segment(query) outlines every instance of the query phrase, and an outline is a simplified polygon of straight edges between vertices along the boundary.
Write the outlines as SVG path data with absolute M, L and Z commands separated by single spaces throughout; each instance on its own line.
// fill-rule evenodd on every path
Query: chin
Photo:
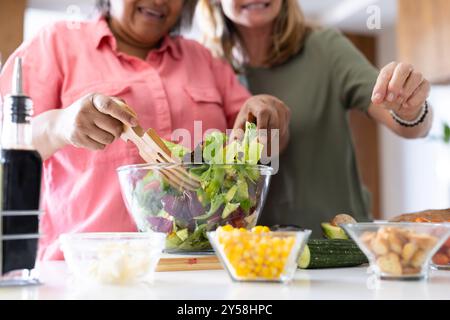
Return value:
M 275 18 L 259 17 L 257 18 L 251 19 L 247 19 L 246 23 L 244 23 L 245 26 L 251 28 L 258 28 L 267 26 L 273 24 L 275 20 Z
M 157 30 L 147 27 L 145 28 L 140 28 L 134 32 L 136 36 L 142 44 L 153 44 L 159 42 L 160 39 L 164 38 L 164 37 L 167 33 L 162 30 Z

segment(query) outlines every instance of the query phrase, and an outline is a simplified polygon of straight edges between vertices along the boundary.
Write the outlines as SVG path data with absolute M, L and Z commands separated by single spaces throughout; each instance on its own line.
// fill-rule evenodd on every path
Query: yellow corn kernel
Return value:
M 283 239 L 282 239 L 278 237 L 274 237 L 272 240 L 272 242 L 273 246 L 277 246 L 277 247 L 282 245 L 283 243 Z
M 281 268 L 282 264 L 283 263 L 279 260 L 274 261 L 271 265 L 271 267 L 277 269 Z
M 270 232 L 270 229 L 268 227 L 264 226 L 256 226 L 251 229 L 251 232 L 256 233 L 265 233 Z
M 226 225 L 224 226 L 219 228 L 219 230 L 229 232 L 227 231 L 232 231 L 235 229 L 230 225 Z
M 270 278 L 271 276 L 271 272 L 269 267 L 263 267 L 261 271 L 261 276 L 265 278 Z
M 241 277 L 243 277 L 247 276 L 248 272 L 247 270 L 239 267 L 237 268 L 236 269 L 236 274 Z
M 289 255 L 295 242 L 295 237 L 278 237 L 271 234 L 266 234 L 271 230 L 267 227 L 260 226 L 254 227 L 251 231 L 242 228 L 238 229 L 230 226 L 226 226 L 222 228 L 228 232 L 219 234 L 221 244 L 229 261 L 239 277 L 250 279 L 259 277 L 271 280 L 279 277 L 283 271 Z

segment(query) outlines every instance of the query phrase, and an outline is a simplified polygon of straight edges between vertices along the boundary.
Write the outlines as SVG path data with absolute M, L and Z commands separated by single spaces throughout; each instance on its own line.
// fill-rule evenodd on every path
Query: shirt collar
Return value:
M 179 46 L 177 42 L 174 38 L 169 35 L 166 35 L 163 40 L 161 44 L 160 48 L 154 50 L 154 52 L 160 53 L 169 52 L 172 56 L 174 59 L 179 60 L 181 59 L 181 51 Z
M 115 38 L 111 31 L 105 18 L 103 17 L 99 17 L 96 22 L 96 26 L 94 36 L 94 43 L 96 48 L 99 49 L 103 43 L 108 43 L 113 50 L 117 50 L 117 43 Z M 163 39 L 160 47 L 149 52 L 149 54 L 154 53 L 152 52 L 159 53 L 169 52 L 173 58 L 177 60 L 181 59 L 181 51 L 178 44 L 170 35 L 166 35 Z

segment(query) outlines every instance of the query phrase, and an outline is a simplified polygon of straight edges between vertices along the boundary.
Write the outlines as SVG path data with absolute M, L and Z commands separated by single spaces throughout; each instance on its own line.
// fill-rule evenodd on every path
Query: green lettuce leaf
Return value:
M 220 132 L 214 131 L 206 137 L 204 144 L 203 154 L 203 158 L 206 163 L 213 164 L 224 164 L 225 156 L 225 151 L 224 147 L 227 140 L 226 135 Z
M 222 218 L 225 219 L 232 213 L 237 210 L 240 206 L 240 203 L 228 203 L 225 207 L 222 213 Z
M 244 136 L 241 147 L 241 151 L 243 154 L 243 158 L 240 162 L 244 164 L 256 165 L 260 161 L 262 154 L 263 149 L 264 145 L 258 142 L 258 135 L 256 125 L 252 123 L 246 122 L 246 128 Z
M 186 154 L 190 153 L 190 151 L 189 149 L 184 147 L 183 145 L 174 143 L 166 140 L 162 139 L 164 143 L 168 148 L 170 151 L 172 155 L 180 159 L 183 159 Z

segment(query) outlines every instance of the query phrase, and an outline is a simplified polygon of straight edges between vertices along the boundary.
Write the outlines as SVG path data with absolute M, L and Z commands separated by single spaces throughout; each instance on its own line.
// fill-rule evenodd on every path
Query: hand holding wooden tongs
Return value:
M 172 156 L 170 151 L 158 134 L 152 128 L 146 131 L 138 124 L 135 128 L 124 124 L 123 132 L 120 138 L 126 142 L 131 141 L 138 147 L 140 156 L 149 164 L 169 164 L 165 167 L 161 167 L 159 171 L 168 183 L 180 191 L 187 190 L 191 190 L 192 191 L 198 189 L 200 186 L 199 180 L 188 172 L 185 168 L 179 165 L 181 163 L 180 159 L 173 157 Z M 125 108 L 134 115 L 136 116 L 136 112 L 124 102 L 116 98 L 113 98 L 115 102 Z

